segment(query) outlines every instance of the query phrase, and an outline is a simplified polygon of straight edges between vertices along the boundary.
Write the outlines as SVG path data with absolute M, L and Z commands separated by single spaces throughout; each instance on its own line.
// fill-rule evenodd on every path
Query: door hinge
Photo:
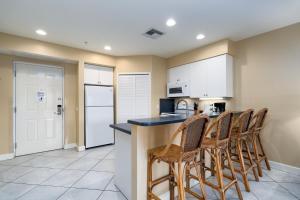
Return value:
M 17 143 L 15 143 L 15 149 L 17 149 Z
M 16 78 L 16 70 L 14 70 L 14 75 Z
M 17 112 L 17 108 L 15 106 L 14 108 L 14 112 L 16 113 Z

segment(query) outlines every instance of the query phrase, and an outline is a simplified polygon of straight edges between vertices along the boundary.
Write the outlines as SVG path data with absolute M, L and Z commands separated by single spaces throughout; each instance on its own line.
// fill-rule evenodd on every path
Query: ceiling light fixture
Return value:
M 171 18 L 167 20 L 166 25 L 170 27 L 175 26 L 176 25 L 176 21 L 172 18 Z
M 107 45 L 103 47 L 105 48 L 104 49 L 108 51 L 111 51 L 112 50 L 111 46 Z
M 205 35 L 201 34 L 198 34 L 196 37 L 197 40 L 200 40 L 205 38 Z
M 37 29 L 39 30 L 36 30 L 36 34 L 44 36 L 47 35 L 47 32 L 41 29 Z

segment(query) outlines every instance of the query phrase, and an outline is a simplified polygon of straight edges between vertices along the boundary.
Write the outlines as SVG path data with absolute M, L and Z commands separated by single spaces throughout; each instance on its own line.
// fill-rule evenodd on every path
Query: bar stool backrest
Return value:
M 181 147 L 182 147 L 184 152 L 194 151 L 198 149 L 200 146 L 204 137 L 205 132 L 209 121 L 208 117 L 204 115 L 195 115 L 190 118 L 186 120 L 183 124 L 181 143 Z
M 253 109 L 249 109 L 245 111 L 239 116 L 238 121 L 239 125 L 238 132 L 239 134 L 244 133 L 246 133 L 249 129 L 250 124 L 254 111 Z
M 255 119 L 254 126 L 255 129 L 258 130 L 262 129 L 264 123 L 268 110 L 267 108 L 262 108 L 264 109 L 259 110 L 253 118 Z
M 218 118 L 217 121 L 218 125 L 217 126 L 216 139 L 218 140 L 222 140 L 229 139 L 231 132 L 232 125 L 233 113 L 229 111 L 225 111 L 227 112 L 223 112 Z

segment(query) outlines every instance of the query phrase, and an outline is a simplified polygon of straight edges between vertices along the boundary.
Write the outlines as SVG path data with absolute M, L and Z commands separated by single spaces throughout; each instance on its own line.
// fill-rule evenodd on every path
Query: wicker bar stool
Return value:
M 193 163 L 195 159 L 199 153 L 199 146 L 204 138 L 204 134 L 209 120 L 208 116 L 194 115 L 181 124 L 181 125 L 172 136 L 169 144 L 167 145 L 151 149 L 148 151 L 147 182 L 147 199 L 150 200 L 152 199 L 159 200 L 158 196 L 153 193 L 153 188 L 162 182 L 169 181 L 170 199 L 174 200 L 174 187 L 177 186 L 178 190 L 179 200 L 185 200 L 185 191 L 183 183 L 183 174 L 184 170 L 183 163 Z M 166 175 L 155 180 L 152 180 L 152 166 L 155 161 L 163 161 L 169 165 L 169 174 Z M 202 197 L 198 199 L 205 199 L 206 195 L 205 194 L 204 186 L 202 182 L 201 175 L 199 170 L 197 170 L 198 181 L 200 182 L 200 189 L 202 193 Z M 180 145 L 173 144 L 173 142 L 179 133 L 181 133 L 181 140 Z M 175 167 L 177 163 L 177 172 Z
M 257 165 L 258 171 L 259 176 L 263 176 L 261 165 L 261 163 L 264 159 L 267 168 L 268 170 L 272 170 L 271 169 L 268 159 L 266 155 L 261 141 L 260 134 L 263 127 L 266 116 L 268 112 L 268 108 L 264 108 L 260 110 L 254 115 L 250 128 L 251 136 L 251 141 L 253 146 L 253 150 L 252 154 L 254 155 L 254 159 Z M 258 147 L 259 144 L 259 149 Z
M 248 109 L 239 116 L 234 125 L 234 128 L 231 135 L 230 143 L 232 148 L 230 148 L 230 152 L 231 160 L 235 162 L 239 163 L 240 167 L 235 167 L 235 171 L 241 174 L 243 179 L 243 181 L 246 191 L 250 192 L 250 186 L 247 177 L 248 173 L 252 170 L 256 181 L 260 181 L 259 180 L 257 173 L 255 169 L 257 165 L 255 163 L 252 158 L 248 141 L 250 136 L 249 127 L 254 111 L 253 109 Z M 244 148 L 246 152 L 245 159 L 244 158 L 243 150 Z M 246 164 L 245 160 L 249 160 Z
M 218 185 L 216 185 L 209 181 L 205 179 L 205 176 L 203 176 L 204 182 L 207 185 L 218 191 L 220 195 L 220 200 L 226 200 L 225 193 L 231 186 L 235 185 L 236 190 L 239 198 L 241 200 L 243 199 L 237 180 L 232 162 L 230 156 L 228 148 L 229 143 L 231 134 L 233 113 L 228 111 L 226 111 L 219 116 L 208 128 L 205 134 L 205 137 L 201 146 L 201 151 L 207 152 L 211 157 L 213 163 L 214 163 L 213 167 L 205 166 L 205 163 L 200 163 L 204 169 L 204 171 L 208 170 L 215 174 L 217 179 Z M 223 168 L 222 164 L 222 160 L 226 160 L 230 169 L 231 175 L 223 173 L 222 168 Z M 223 179 L 225 178 L 231 181 L 225 186 Z M 211 135 L 213 137 L 207 137 Z

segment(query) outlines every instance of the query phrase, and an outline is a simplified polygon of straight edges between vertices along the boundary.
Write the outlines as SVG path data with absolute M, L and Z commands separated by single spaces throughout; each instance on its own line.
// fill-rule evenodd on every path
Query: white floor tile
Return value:
M 263 182 L 255 183 L 257 182 L 252 182 L 250 183 L 251 191 L 259 200 L 271 200 L 269 199 L 276 200 L 296 200 L 297 198 L 295 197 L 277 183 L 273 182 Z
M 8 183 L 2 182 L 0 182 L 0 188 L 7 184 Z
M 11 166 L 5 165 L 0 165 L 0 172 L 2 172 L 12 168 Z
M 98 159 L 90 158 L 88 158 L 84 157 L 76 161 L 67 167 L 67 169 L 72 169 L 83 170 L 87 170 L 85 171 L 89 170 L 95 166 L 99 161 Z
M 110 152 L 111 151 L 103 150 L 97 151 L 96 150 L 88 152 L 88 154 L 84 157 L 89 158 L 91 158 L 100 160 L 105 158 Z
M 18 165 L 23 163 L 36 157 L 32 155 L 25 155 L 27 156 L 22 156 L 16 157 L 13 159 L 2 161 L 0 162 L 2 166 L 3 165 Z
M 100 197 L 99 200 L 126 200 L 126 198 L 119 192 L 104 191 Z
M 21 166 L 41 167 L 50 168 L 56 168 L 61 169 L 65 168 L 77 160 L 77 158 L 73 158 L 57 157 L 49 157 L 37 156 L 37 157 L 33 159 L 28 161 L 21 164 Z
M 300 184 L 290 183 L 279 183 L 279 184 L 289 191 L 291 193 L 296 196 L 300 199 Z
M 116 161 L 112 160 L 105 159 L 105 160 L 100 161 L 96 166 L 92 168 L 92 170 L 97 171 L 105 171 L 114 173 L 115 171 L 115 164 L 114 162 Z
M 35 168 L 30 167 L 16 166 L 15 166 L 10 169 L 2 172 L 0 172 L 0 181 L 9 182 L 11 182 L 22 176 L 27 173 L 28 173 L 34 169 Z
M 300 176 L 292 174 L 290 174 L 290 173 L 275 169 L 270 170 L 272 171 L 264 170 L 263 169 L 264 173 L 265 173 L 270 177 L 277 182 L 283 182 L 296 183 L 300 183 Z
M 21 196 L 36 186 L 32 185 L 19 184 L 10 183 L 0 188 L 0 199 L 5 200 L 13 200 Z
M 78 189 L 72 188 L 70 189 L 57 200 L 95 200 L 101 195 L 102 191 L 98 190 L 79 189 Z
M 74 149 L 70 149 L 66 150 L 60 149 L 62 150 L 58 150 L 46 152 L 42 154 L 42 156 L 51 157 L 58 157 L 75 158 L 79 158 L 85 156 L 87 153 L 87 151 L 78 152 Z
M 300 168 L 295 167 L 279 163 L 274 162 L 270 162 L 271 166 L 272 169 L 276 169 L 287 172 L 291 174 L 297 175 L 300 176 Z
M 35 168 L 35 169 L 14 181 L 14 182 L 18 183 L 35 184 L 39 184 L 45 181 L 52 176 L 60 171 L 59 169 L 40 168 Z
M 106 159 L 115 159 L 115 151 L 114 150 L 110 152 L 105 158 Z
M 115 181 L 114 178 L 113 178 L 105 189 L 105 190 L 118 192 L 120 190 L 115 186 L 114 181 Z
M 51 177 L 47 180 L 45 182 L 41 183 L 41 185 L 58 186 L 66 187 L 70 187 L 86 173 L 86 172 L 78 170 L 64 170 L 60 172 Z
M 60 187 L 42 186 L 37 186 L 32 190 L 27 193 L 20 198 L 18 199 L 21 200 L 55 200 L 63 194 L 67 189 L 67 188 Z
M 113 175 L 112 173 L 104 172 L 100 172 L 90 171 L 76 183 L 73 187 L 77 188 L 96 189 L 100 190 L 104 190 L 110 181 L 112 179 Z
M 205 190 L 207 199 L 217 199 L 217 197 L 214 191 L 211 187 L 205 186 Z M 192 191 L 196 192 L 197 194 L 202 195 L 202 193 L 201 193 L 199 185 L 196 185 L 192 187 Z M 192 199 L 193 197 L 193 196 L 187 193 L 186 197 Z

